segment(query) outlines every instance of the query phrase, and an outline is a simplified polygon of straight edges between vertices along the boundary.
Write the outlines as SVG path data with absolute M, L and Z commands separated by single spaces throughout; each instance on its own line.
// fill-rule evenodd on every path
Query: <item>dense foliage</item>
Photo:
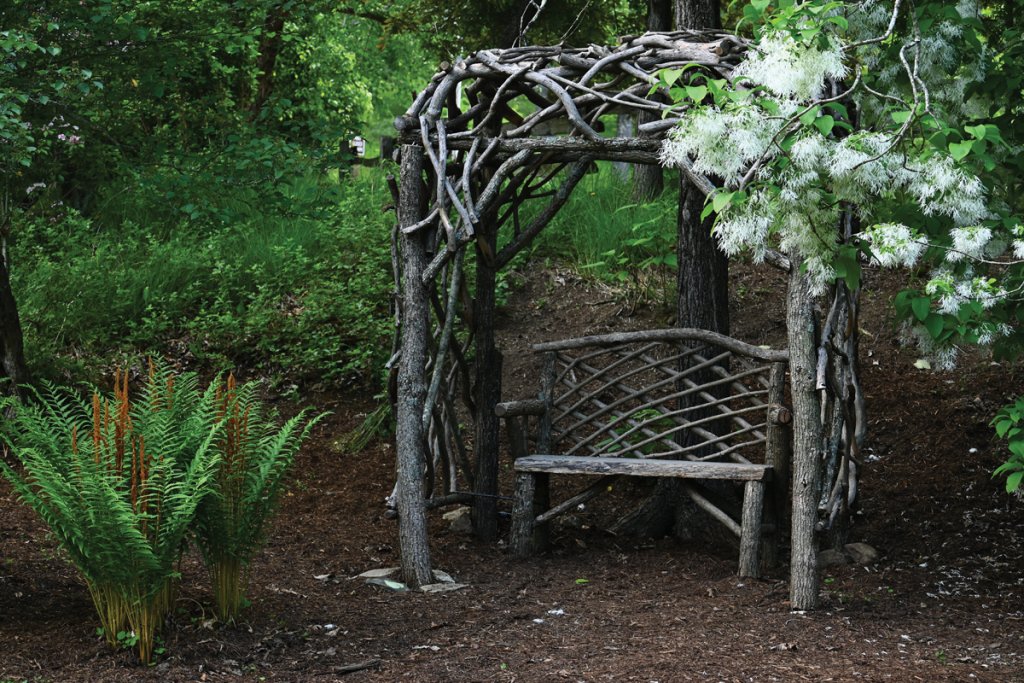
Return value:
M 373 380 L 387 324 L 387 288 L 379 275 L 388 269 L 388 220 L 379 211 L 388 198 L 381 179 L 348 183 L 349 137 L 379 131 L 432 69 L 415 36 L 393 35 L 375 19 L 353 16 L 352 8 L 288 2 L 202 2 L 134 3 L 112 1 L 47 3 L 17 1 L 0 10 L 0 224 L 11 238 L 10 259 L 13 283 L 26 331 L 29 362 L 37 373 L 92 371 L 114 352 L 187 353 L 215 365 L 227 361 L 298 382 Z
M 743 19 L 752 26 L 753 47 L 729 79 L 674 70 L 661 75 L 688 113 L 663 150 L 667 164 L 693 159 L 694 170 L 722 178 L 725 186 L 709 200 L 708 212 L 717 212 L 715 233 L 726 252 L 752 251 L 756 259 L 775 247 L 800 260 L 818 294 L 841 280 L 853 290 L 859 286 L 862 263 L 918 269 L 928 275 L 914 278 L 895 301 L 896 314 L 907 321 L 907 332 L 934 364 L 949 370 L 963 345 L 990 345 L 999 356 L 1013 357 L 1022 350 L 1024 310 L 1020 305 L 1024 233 L 1009 153 L 1019 145 L 1016 103 L 1021 85 L 1005 77 L 1006 63 L 1020 48 L 1012 28 L 1000 31 L 989 10 L 976 4 L 862 2 L 753 0 L 744 10 Z M 1010 462 L 1001 472 L 1020 471 L 1016 445 Z M 1006 483 L 1016 489 L 1021 478 L 1013 474 Z M 1013 440 L 1018 432 L 1001 428 Z

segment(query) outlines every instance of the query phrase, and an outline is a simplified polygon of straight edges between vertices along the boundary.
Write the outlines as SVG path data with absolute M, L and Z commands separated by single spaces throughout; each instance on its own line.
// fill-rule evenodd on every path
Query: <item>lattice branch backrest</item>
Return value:
M 718 349 L 691 348 L 677 342 L 653 341 L 557 352 L 552 403 L 552 441 L 556 452 L 584 455 L 616 455 L 641 458 L 663 457 L 695 460 L 728 459 L 740 462 L 762 461 L 767 421 L 770 365 Z

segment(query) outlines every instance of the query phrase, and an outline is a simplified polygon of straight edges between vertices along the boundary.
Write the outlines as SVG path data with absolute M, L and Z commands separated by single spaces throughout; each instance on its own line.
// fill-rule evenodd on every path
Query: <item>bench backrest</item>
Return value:
M 699 460 L 727 459 L 739 462 L 763 462 L 771 412 L 782 403 L 787 353 L 765 349 L 702 330 L 671 329 L 597 336 L 536 345 L 534 349 L 546 355 L 541 398 L 547 406 L 547 424 L 542 425 L 537 452 L 583 455 Z

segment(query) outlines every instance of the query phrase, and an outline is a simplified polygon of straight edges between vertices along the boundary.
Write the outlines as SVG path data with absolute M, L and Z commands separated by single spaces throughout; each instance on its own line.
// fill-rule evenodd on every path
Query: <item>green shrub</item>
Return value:
M 381 173 L 369 173 L 341 185 L 316 176 L 281 182 L 294 210 L 286 213 L 262 205 L 247 187 L 221 190 L 210 211 L 230 221 L 186 215 L 176 210 L 160 210 L 155 200 L 132 199 L 131 207 L 111 207 L 90 220 L 61 208 L 19 219 L 15 232 L 13 285 L 24 323 L 27 353 L 33 371 L 44 377 L 99 376 L 115 355 L 192 356 L 206 367 L 242 366 L 282 383 L 310 384 L 375 383 L 387 352 L 392 326 L 388 308 L 391 300 L 389 230 L 394 218 L 379 211 L 389 197 Z M 147 219 L 144 224 L 125 219 L 113 229 L 106 223 L 128 213 Z

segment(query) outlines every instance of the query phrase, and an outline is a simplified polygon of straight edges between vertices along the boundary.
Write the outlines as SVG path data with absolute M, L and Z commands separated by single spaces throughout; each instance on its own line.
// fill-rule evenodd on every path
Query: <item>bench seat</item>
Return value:
M 531 455 L 514 460 L 514 471 L 556 474 L 624 475 L 628 476 L 667 477 L 690 479 L 708 479 L 763 482 L 771 479 L 772 469 L 769 465 L 718 462 L 683 461 L 669 460 L 611 457 L 554 455 Z
M 548 509 L 548 478 L 550 474 L 617 476 L 664 477 L 689 479 L 745 481 L 741 522 L 737 524 L 730 519 L 720 518 L 740 537 L 739 577 L 760 577 L 760 551 L 765 484 L 772 479 L 773 469 L 770 465 L 742 463 L 666 460 L 616 457 L 558 455 L 529 455 L 514 459 L 517 480 L 512 519 L 511 550 L 518 557 L 526 557 L 547 544 L 547 525 L 554 516 L 577 502 L 589 497 L 587 493 L 569 500 L 553 509 Z

